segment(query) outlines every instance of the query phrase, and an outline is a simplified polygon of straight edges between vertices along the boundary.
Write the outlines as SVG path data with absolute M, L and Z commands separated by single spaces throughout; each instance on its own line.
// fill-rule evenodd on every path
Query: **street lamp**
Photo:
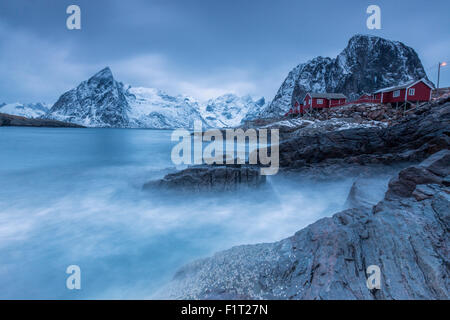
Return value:
M 440 79 L 440 68 L 445 66 L 448 64 L 445 62 L 439 62 L 438 71 L 438 78 L 437 85 L 437 89 L 439 89 Z

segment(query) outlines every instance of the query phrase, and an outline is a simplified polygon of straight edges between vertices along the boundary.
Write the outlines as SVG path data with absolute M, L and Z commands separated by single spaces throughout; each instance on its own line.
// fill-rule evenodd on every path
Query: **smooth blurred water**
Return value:
M 175 271 L 186 262 L 240 244 L 276 241 L 289 236 L 309 224 L 342 208 L 353 179 L 319 183 L 277 176 L 269 178 L 269 191 L 258 190 L 219 195 L 203 194 L 197 195 L 167 196 L 142 190 L 142 185 L 147 181 L 161 177 L 174 168 L 169 156 L 174 143 L 170 141 L 171 131 L 123 129 L 20 128 L 0 127 L 0 298 L 47 299 L 151 298 L 153 293 L 172 277 Z M 78 291 L 66 289 L 66 267 L 74 264 L 80 266 L 82 275 L 82 289 Z

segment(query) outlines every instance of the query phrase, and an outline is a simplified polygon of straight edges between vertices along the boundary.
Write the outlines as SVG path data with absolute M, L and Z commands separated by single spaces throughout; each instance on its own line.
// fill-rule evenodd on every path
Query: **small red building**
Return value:
M 372 94 L 363 93 L 357 100 L 353 101 L 353 103 L 372 103 L 374 99 Z
M 316 108 L 327 108 L 339 106 L 346 104 L 347 98 L 346 96 L 340 93 L 307 93 L 304 99 L 302 104 L 303 108 L 301 109 L 305 110 L 309 108 L 313 109 Z
M 384 104 L 389 103 L 410 103 L 425 102 L 431 100 L 431 95 L 434 88 L 433 84 L 424 78 L 417 81 L 410 82 L 402 85 L 381 89 L 375 92 L 374 93 L 373 98 L 374 100 Z

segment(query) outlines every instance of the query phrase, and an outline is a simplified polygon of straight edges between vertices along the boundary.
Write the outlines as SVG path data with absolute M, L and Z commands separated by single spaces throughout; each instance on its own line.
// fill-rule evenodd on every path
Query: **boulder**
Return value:
M 418 165 L 409 167 L 401 171 L 398 176 L 391 181 L 389 185 L 389 189 L 386 195 L 388 198 L 401 197 L 410 197 L 415 192 L 416 198 L 422 198 L 429 193 L 433 194 L 435 192 L 431 191 L 428 192 L 423 188 L 416 189 L 418 185 L 433 184 L 443 184 L 444 180 L 450 173 L 450 150 L 442 150 L 427 159 Z
M 240 189 L 249 187 L 253 188 L 261 186 L 266 183 L 266 177 L 260 174 L 260 168 L 255 166 L 243 165 L 214 165 L 210 166 L 206 165 L 200 165 L 198 166 L 193 166 L 179 172 L 167 174 L 162 180 L 152 181 L 144 185 L 144 189 L 157 188 L 190 192 L 209 191 L 234 191 Z
M 356 208 L 360 207 L 366 208 L 370 208 L 377 204 L 382 198 L 383 200 L 385 187 L 387 186 L 388 182 L 386 177 L 372 178 L 359 177 L 353 184 L 351 188 L 345 204 L 345 208 Z

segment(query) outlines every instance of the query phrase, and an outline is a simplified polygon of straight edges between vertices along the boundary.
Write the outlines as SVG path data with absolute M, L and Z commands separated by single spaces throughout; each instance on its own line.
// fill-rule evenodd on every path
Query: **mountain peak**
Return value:
M 351 99 L 355 99 L 364 92 L 371 92 L 384 87 L 388 87 L 402 83 L 427 77 L 422 64 L 416 52 L 411 48 L 398 41 L 393 41 L 370 35 L 357 34 L 349 39 L 347 46 L 335 59 L 318 57 L 299 65 L 290 72 L 273 100 L 260 115 L 264 117 L 269 117 L 283 115 L 292 107 L 295 102 L 301 102 L 307 92 L 341 92 Z
M 127 112 L 129 108 L 125 95 L 124 89 L 122 84 L 115 81 L 109 67 L 106 67 L 97 73 L 88 80 L 82 82 L 75 88 L 64 93 L 53 106 L 46 116 L 51 119 L 75 123 L 88 126 L 107 127 L 125 127 L 129 121 Z
M 114 79 L 111 69 L 108 66 L 104 68 L 91 77 L 89 80 L 94 79 Z
M 380 37 L 367 34 L 354 34 L 349 40 L 349 42 L 361 41 L 362 40 L 376 40 L 381 39 L 386 40 Z
M 378 44 L 384 45 L 399 46 L 403 46 L 406 48 L 411 49 L 402 43 L 398 41 L 394 41 L 376 36 L 372 35 L 364 34 L 356 34 L 349 39 L 348 44 L 346 49 L 358 47 L 366 47 L 367 49 L 371 49 Z

